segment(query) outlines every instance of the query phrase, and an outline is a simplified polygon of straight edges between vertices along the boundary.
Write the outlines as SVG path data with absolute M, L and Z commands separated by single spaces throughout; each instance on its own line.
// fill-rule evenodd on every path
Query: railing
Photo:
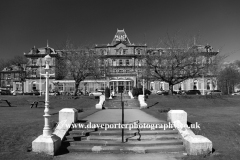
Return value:
M 141 141 L 141 136 L 139 126 L 140 121 L 138 120 L 135 121 L 131 122 L 128 124 L 132 123 L 137 122 L 138 126 L 137 124 L 138 128 L 137 127 L 138 132 L 135 132 L 133 136 L 126 138 L 126 142 L 128 142 L 129 139 L 134 137 L 137 136 L 138 133 L 139 137 L 139 138 L 136 140 Z

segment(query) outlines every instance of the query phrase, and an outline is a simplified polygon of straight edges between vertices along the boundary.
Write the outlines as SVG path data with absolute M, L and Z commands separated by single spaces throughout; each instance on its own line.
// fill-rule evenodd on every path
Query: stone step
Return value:
M 109 131 L 113 130 L 118 131 L 119 129 L 119 131 L 123 129 L 121 128 L 116 127 L 118 128 L 106 128 L 105 130 L 105 127 L 100 127 L 102 128 L 71 128 L 71 130 L 87 131 L 89 130 L 90 131 L 94 130 L 97 131 L 105 131 L 103 130 Z M 155 129 L 147 128 L 139 128 L 140 131 L 147 131 L 162 130 L 175 130 L 172 128 L 164 128 L 166 129 L 162 128 L 153 128 Z M 138 129 L 136 128 L 122 128 L 127 131 L 130 130 L 134 131 L 138 131 Z
M 94 140 L 88 141 L 90 140 L 81 141 L 77 141 L 69 142 L 71 146 L 80 145 L 98 146 L 130 146 L 139 146 L 139 147 L 143 146 L 148 146 L 165 145 L 183 145 L 183 142 L 180 140 L 176 140 L 170 139 L 172 140 L 163 140 L 145 141 L 130 141 L 123 143 L 121 142 L 123 141 L 108 141 L 98 140 L 92 141 Z
M 107 130 L 116 129 L 123 129 L 121 128 L 121 124 L 120 122 L 118 123 L 100 122 L 96 123 L 96 122 L 92 123 L 76 123 L 72 125 L 71 129 L 74 130 L 83 130 L 81 129 L 88 130 L 92 130 L 96 128 L 101 129 L 105 129 L 105 125 L 107 129 Z M 134 126 L 134 123 L 127 122 L 123 122 L 125 123 L 124 125 L 126 126 L 125 129 L 129 129 L 130 125 L 132 128 L 130 129 L 134 129 L 133 127 L 136 127 L 135 130 L 138 127 L 143 130 L 148 130 L 154 127 L 157 131 L 157 129 L 163 130 L 161 129 L 174 129 L 172 125 L 171 128 L 168 128 L 168 124 L 164 123 L 166 122 L 158 123 L 141 123 L 140 121 L 139 125 L 137 122 Z
M 117 136 L 97 136 L 93 135 L 87 136 L 83 136 L 79 135 L 81 136 L 68 135 L 67 137 L 66 135 L 66 141 L 70 142 L 76 140 L 80 141 L 83 140 L 102 140 L 107 141 L 105 140 L 110 141 L 121 141 L 122 139 L 121 135 Z M 181 139 L 178 134 L 169 134 L 167 135 L 142 135 L 141 137 L 141 141 L 145 141 L 160 140 L 178 139 Z M 136 140 L 140 137 L 138 135 L 128 140 L 131 141 L 138 141 Z M 128 138 L 128 136 L 124 136 L 124 139 Z
M 109 109 L 110 108 L 122 108 L 121 101 L 121 99 L 115 99 L 113 100 L 109 100 L 104 103 L 104 107 Z M 139 100 L 133 99 L 123 99 L 124 104 L 124 108 L 139 108 L 140 106 L 139 102 L 137 101 Z
M 122 135 L 122 132 L 118 130 L 108 130 L 104 131 L 106 130 L 100 131 L 93 131 L 83 130 L 85 131 L 77 130 L 76 130 L 69 131 L 69 134 L 74 135 L 90 135 L 88 134 L 93 135 L 103 136 L 112 135 Z M 145 130 L 140 132 L 141 135 L 161 135 L 172 134 L 176 134 L 178 133 L 177 130 L 157 130 L 145 131 Z M 132 136 L 136 131 L 126 131 L 125 130 L 124 135 L 128 136 Z
M 69 146 L 67 149 L 71 152 L 88 152 L 107 153 L 150 153 L 165 152 L 163 153 L 169 152 L 167 153 L 176 152 L 184 152 L 185 150 L 183 145 L 164 145 L 147 147 L 129 146 L 82 146 L 78 145 L 80 146 Z

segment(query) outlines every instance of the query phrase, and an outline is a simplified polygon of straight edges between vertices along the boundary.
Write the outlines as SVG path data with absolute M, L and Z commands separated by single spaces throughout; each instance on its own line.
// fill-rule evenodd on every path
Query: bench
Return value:
M 11 103 L 7 100 L 0 99 L 0 104 L 1 102 L 1 101 L 5 101 L 8 105 L 10 107 L 11 107 Z
M 31 103 L 30 104 L 30 108 L 33 108 L 35 104 L 36 109 L 38 105 L 38 103 L 42 103 L 45 104 L 45 101 L 35 101 Z

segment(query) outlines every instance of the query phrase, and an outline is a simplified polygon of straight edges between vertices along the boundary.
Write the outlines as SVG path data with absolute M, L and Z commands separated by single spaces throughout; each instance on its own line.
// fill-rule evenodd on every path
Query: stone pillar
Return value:
M 171 110 L 168 112 L 167 119 L 167 120 L 173 123 L 178 120 L 183 124 L 187 124 L 187 113 L 183 110 Z
M 131 89 L 131 81 L 129 81 L 129 92 Z
M 66 125 L 66 123 L 69 124 L 77 122 L 78 118 L 78 111 L 74 108 L 65 108 L 59 111 L 59 123 L 65 122 Z
M 213 90 L 213 83 L 211 78 L 210 83 L 210 90 Z
M 116 81 L 116 87 L 117 85 L 116 91 L 118 94 L 118 81 Z

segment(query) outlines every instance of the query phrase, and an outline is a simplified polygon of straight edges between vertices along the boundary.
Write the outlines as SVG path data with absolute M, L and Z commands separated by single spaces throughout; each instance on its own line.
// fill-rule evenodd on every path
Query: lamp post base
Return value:
M 61 139 L 57 136 L 56 135 L 46 136 L 40 135 L 39 137 L 35 139 L 32 143 L 32 150 L 33 152 L 44 153 L 50 155 L 55 155 L 60 147 L 61 145 Z

